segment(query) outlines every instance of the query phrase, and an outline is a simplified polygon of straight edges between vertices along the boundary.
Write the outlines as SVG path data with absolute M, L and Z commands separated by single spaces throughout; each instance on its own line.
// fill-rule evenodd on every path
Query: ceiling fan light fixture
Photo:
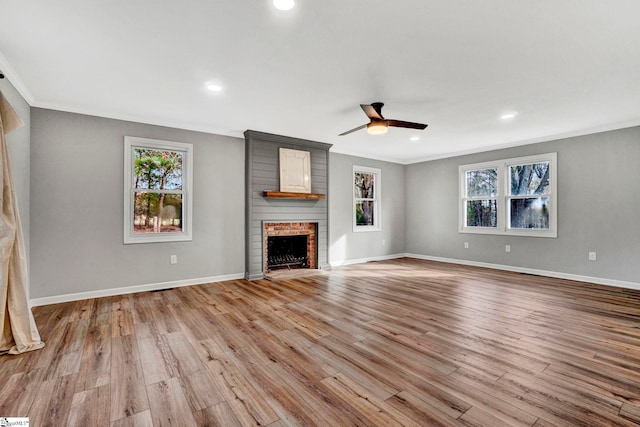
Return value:
M 367 125 L 367 132 L 372 135 L 378 135 L 385 134 L 388 130 L 388 125 L 386 122 L 382 121 L 373 121 Z

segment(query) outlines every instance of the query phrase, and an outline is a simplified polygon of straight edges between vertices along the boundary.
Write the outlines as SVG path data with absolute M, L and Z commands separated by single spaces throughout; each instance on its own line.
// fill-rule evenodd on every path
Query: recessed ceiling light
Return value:
M 507 112 L 509 113 L 505 113 L 499 117 L 502 119 L 505 120 L 513 118 L 518 115 L 518 112 Z
M 420 140 L 420 137 L 418 136 L 412 136 L 411 138 L 410 136 L 410 141 L 415 142 Z
M 212 91 L 213 92 L 218 92 L 222 91 L 222 86 L 221 86 L 217 84 L 207 84 L 206 86 L 208 90 Z
M 287 11 L 292 9 L 295 5 L 295 0 L 273 0 L 273 3 L 276 8 L 280 10 Z

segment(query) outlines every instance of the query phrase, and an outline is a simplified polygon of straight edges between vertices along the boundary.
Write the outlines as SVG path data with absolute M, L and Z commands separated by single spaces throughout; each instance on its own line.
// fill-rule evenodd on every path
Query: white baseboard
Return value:
M 495 269 L 564 279 L 630 289 L 640 290 L 640 283 L 623 281 L 558 272 L 497 264 L 422 255 L 407 253 L 330 262 L 330 267 L 337 267 L 376 261 L 381 261 L 406 257 L 441 262 L 489 268 Z M 209 283 L 242 279 L 246 276 L 243 272 L 235 274 L 157 283 L 100 290 L 30 299 L 29 303 L 31 307 L 103 297 L 188 286 Z
M 31 299 L 29 303 L 31 307 L 96 298 L 126 294 L 179 287 L 189 286 L 222 281 L 244 279 L 244 273 L 234 274 L 182 280 L 124 287 L 114 288 L 92 291 L 68 294 Z
M 403 255 L 407 257 L 426 260 L 488 268 L 550 277 L 591 283 L 629 289 L 640 290 L 640 283 L 615 280 L 611 279 L 578 275 L 566 273 L 512 266 L 488 263 L 456 259 L 437 257 L 408 253 Z

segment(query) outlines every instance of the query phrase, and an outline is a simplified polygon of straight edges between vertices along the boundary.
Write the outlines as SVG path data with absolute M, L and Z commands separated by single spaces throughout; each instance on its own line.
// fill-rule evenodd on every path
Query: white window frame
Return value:
M 558 197 L 557 190 L 557 152 L 544 154 L 472 164 L 459 166 L 459 233 L 506 235 L 556 238 L 558 221 L 557 214 Z M 510 198 L 523 198 L 518 196 L 510 196 L 509 191 L 509 167 L 515 165 L 549 162 L 550 166 L 549 179 L 549 194 L 542 195 L 549 198 L 549 229 L 532 229 L 510 228 L 508 220 L 510 216 Z M 466 225 L 466 200 L 483 199 L 493 199 L 493 197 L 466 197 L 466 171 L 497 168 L 497 194 L 495 198 L 497 205 L 497 227 L 471 227 Z
M 353 232 L 362 232 L 381 231 L 381 169 L 359 166 L 354 165 L 351 177 L 352 208 L 353 216 Z M 374 197 L 370 199 L 368 198 L 356 198 L 354 188 L 355 173 L 366 173 L 375 175 L 374 182 Z M 356 203 L 359 201 L 369 201 L 373 201 L 374 209 L 374 224 L 369 226 L 367 225 L 357 225 L 356 220 Z
M 124 136 L 124 244 L 188 241 L 192 241 L 192 218 L 193 144 L 143 138 L 128 136 Z M 150 191 L 154 192 L 163 192 L 169 194 L 182 194 L 182 232 L 168 233 L 134 233 L 134 193 L 141 190 L 134 188 L 134 150 L 137 148 L 153 149 L 160 151 L 175 151 L 183 153 L 182 176 L 182 190 L 176 190 Z

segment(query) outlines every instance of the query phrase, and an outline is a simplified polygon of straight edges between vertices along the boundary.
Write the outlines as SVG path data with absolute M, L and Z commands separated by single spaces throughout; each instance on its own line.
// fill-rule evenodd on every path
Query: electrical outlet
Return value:
M 509 245 L 505 245 L 505 252 L 509 253 L 510 251 L 511 253 L 511 246 Z
M 590 252 L 589 251 L 588 256 L 589 261 L 596 261 L 597 259 L 596 252 Z
M 469 242 L 464 242 L 464 248 L 467 249 L 469 248 Z
M 177 255 L 171 255 L 170 258 L 170 263 L 173 264 L 177 264 L 178 260 L 177 262 Z

